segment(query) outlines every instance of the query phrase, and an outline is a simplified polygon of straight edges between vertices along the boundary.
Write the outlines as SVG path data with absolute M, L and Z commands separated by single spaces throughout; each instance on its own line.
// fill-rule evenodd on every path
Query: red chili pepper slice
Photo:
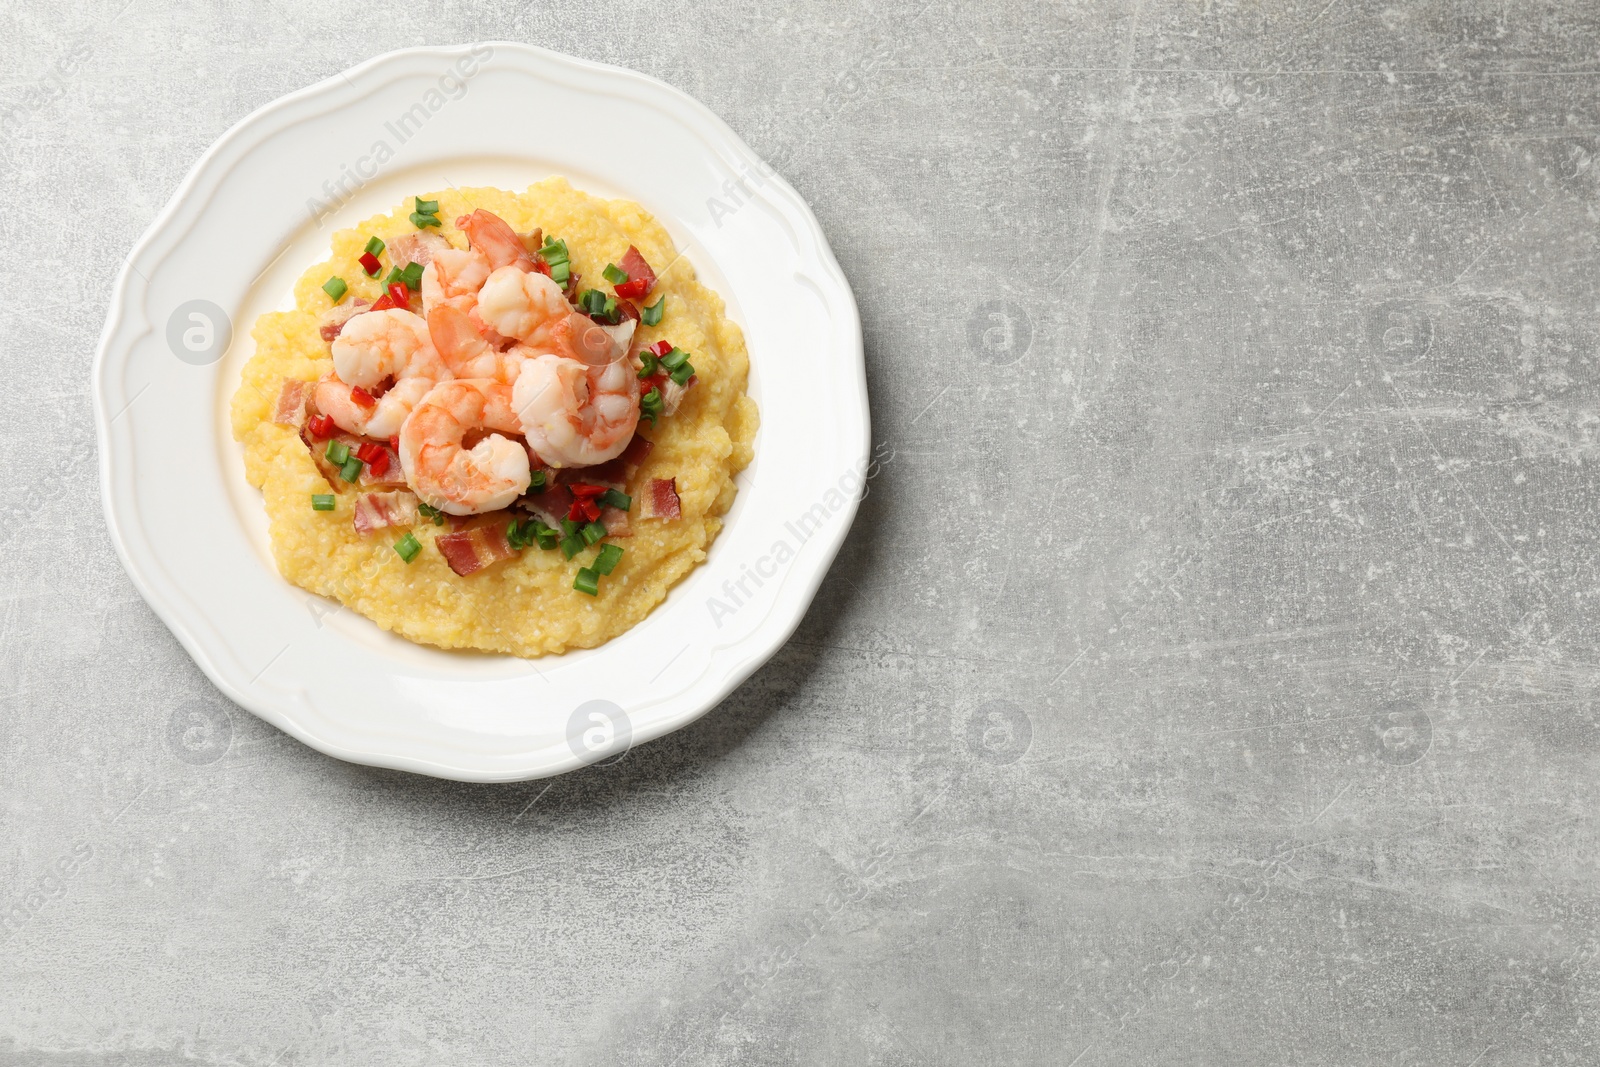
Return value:
M 387 473 L 391 462 L 389 452 L 378 448 L 375 454 L 371 460 L 367 461 L 367 468 L 374 477 L 381 477 Z
M 400 446 L 398 435 L 394 435 L 389 438 L 390 446 L 397 453 L 399 452 Z
M 381 268 L 381 263 L 371 252 L 364 252 L 359 258 L 359 262 L 365 271 L 370 276 L 375 276 Z
M 575 497 L 586 499 L 600 495 L 606 491 L 606 487 L 582 483 L 574 483 L 568 487 Z
M 645 350 L 648 351 L 659 359 L 663 357 L 670 352 L 673 347 L 671 343 L 665 340 L 661 340 L 650 346 Z
M 313 437 L 319 439 L 329 439 L 338 431 L 336 425 L 331 417 L 325 414 L 320 414 L 310 418 L 307 425 Z
M 375 408 L 377 402 L 375 398 L 361 387 L 352 387 L 351 394 L 351 399 L 358 405 L 365 409 L 370 410 Z
M 371 311 L 379 311 L 391 309 L 402 306 L 396 304 L 389 293 L 385 293 L 374 302 L 368 310 Z
M 410 299 L 410 291 L 404 282 L 397 281 L 387 286 L 387 293 L 394 302 L 395 307 L 405 309 L 409 307 Z
M 369 441 L 361 444 L 355 451 L 356 456 L 364 462 L 370 464 L 379 456 L 387 454 L 380 445 Z

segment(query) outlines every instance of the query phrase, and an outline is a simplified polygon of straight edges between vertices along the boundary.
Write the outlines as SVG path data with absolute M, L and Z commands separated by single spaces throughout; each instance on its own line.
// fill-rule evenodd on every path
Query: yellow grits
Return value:
M 295 285 L 296 310 L 263 314 L 252 327 L 256 348 L 231 403 L 234 437 L 243 444 L 248 481 L 263 492 L 276 564 L 285 578 L 310 592 L 330 597 L 406 638 L 445 648 L 470 648 L 529 657 L 600 644 L 637 624 L 704 556 L 735 496 L 734 475 L 749 463 L 758 420 L 756 405 L 745 394 L 749 361 L 741 329 L 725 317 L 722 298 L 697 282 L 690 262 L 679 258 L 665 230 L 638 203 L 601 199 L 573 189 L 564 178 L 550 178 L 519 194 L 488 188 L 448 190 L 420 194 L 439 203 L 440 232 L 457 248 L 467 247 L 453 220 L 479 207 L 492 211 L 521 233 L 540 226 L 547 236 L 565 239 L 582 285 L 610 292 L 601 271 L 634 244 L 660 277 L 646 304 L 665 295 L 665 313 L 659 326 L 641 327 L 644 344 L 665 339 L 690 353 L 698 378 L 675 413 L 642 431 L 656 446 L 627 489 L 634 494 L 631 537 L 612 539 L 626 551 L 613 573 L 600 579 L 598 598 L 573 590 L 574 574 L 596 557 L 597 545 L 567 561 L 560 550 L 525 549 L 519 556 L 464 577 L 454 574 L 432 541 L 452 528 L 426 523 L 409 528 L 423 548 L 409 565 L 392 548 L 408 527 L 389 527 L 362 537 L 351 524 L 356 491 L 344 486 L 332 512 L 313 511 L 310 496 L 330 492 L 294 427 L 271 422 L 283 379 L 315 380 L 332 370 L 330 345 L 319 336 L 319 318 L 333 303 L 321 287 L 331 275 L 344 279 L 350 290 L 344 299 L 377 300 L 390 262 L 386 251 L 378 280 L 366 276 L 357 261 L 371 235 L 386 240 L 413 232 L 410 202 L 332 237 L 332 257 L 306 271 Z M 640 518 L 639 487 L 657 478 L 675 478 L 683 517 L 674 520 Z

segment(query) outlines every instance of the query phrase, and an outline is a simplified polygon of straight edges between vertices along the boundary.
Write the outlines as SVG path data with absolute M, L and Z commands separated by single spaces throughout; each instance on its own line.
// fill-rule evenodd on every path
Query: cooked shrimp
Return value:
M 427 318 L 431 338 L 441 358 L 457 378 L 490 378 L 508 384 L 514 383 L 526 357 L 535 353 L 523 346 L 515 346 L 508 351 L 501 351 L 477 329 L 470 316 L 447 304 L 442 304 L 429 311 Z
M 456 218 L 456 226 L 465 233 L 473 249 L 487 257 L 493 269 L 512 266 L 524 271 L 534 270 L 534 263 L 521 238 L 502 218 L 484 209 L 478 209 L 468 215 Z
M 340 380 L 350 385 L 371 389 L 387 378 L 421 377 L 439 381 L 453 377 L 433 346 L 426 322 L 419 316 L 403 308 L 360 313 L 348 321 L 332 344 L 334 367 Z
M 422 274 L 420 290 L 425 313 L 446 304 L 456 307 L 463 312 L 470 312 L 476 303 L 479 291 L 491 272 L 490 260 L 477 251 L 450 248 L 433 252 Z
M 399 454 L 407 483 L 425 503 L 453 515 L 479 514 L 504 508 L 526 491 L 530 483 L 530 461 L 524 446 L 500 434 L 521 431 L 512 402 L 513 386 L 487 379 L 458 379 L 437 384 L 414 408 L 400 429 Z M 500 431 L 484 437 L 471 448 L 463 447 L 466 434 L 479 430 Z
M 631 360 L 620 359 L 598 367 L 550 353 L 526 359 L 512 391 L 515 410 L 530 447 L 551 467 L 576 467 L 600 464 L 620 454 L 632 438 L 639 418 L 639 382 Z
M 437 383 L 432 379 L 417 377 L 400 378 L 374 402 L 363 404 L 353 396 L 353 387 L 329 374 L 318 382 L 313 392 L 313 402 L 317 410 L 331 417 L 338 426 L 351 433 L 378 438 L 388 438 L 399 433 L 403 422 L 417 404 Z
M 607 365 L 626 355 L 628 344 L 625 336 L 619 346 L 613 332 L 572 309 L 559 286 L 547 276 L 534 272 L 524 272 L 509 267 L 496 270 L 489 277 L 478 294 L 477 315 L 489 329 L 517 340 L 539 351 L 577 360 L 591 366 Z

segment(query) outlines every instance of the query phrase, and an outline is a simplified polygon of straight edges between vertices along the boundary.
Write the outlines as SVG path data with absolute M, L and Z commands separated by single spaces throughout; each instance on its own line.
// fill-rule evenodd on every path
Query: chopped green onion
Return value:
M 563 287 L 567 285 L 571 278 L 570 266 L 568 262 L 563 261 L 550 265 L 552 281 Z
M 663 415 L 664 409 L 663 399 L 659 389 L 653 386 L 652 389 L 641 398 L 641 411 L 642 417 L 649 418 L 653 426 L 657 419 Z
M 511 519 L 508 524 L 505 536 L 510 547 L 516 551 L 526 547 L 521 530 L 522 525 L 517 519 Z
M 624 552 L 623 548 L 613 543 L 604 544 L 592 565 L 592 569 L 602 575 L 610 575 L 622 557 Z
M 352 484 L 356 483 L 359 478 L 364 465 L 362 460 L 352 455 L 343 464 L 340 471 L 340 477 L 345 481 Z
M 602 272 L 604 278 L 614 286 L 624 284 L 629 280 L 629 276 L 627 272 L 622 270 L 609 262 Z
M 591 596 L 597 596 L 598 590 L 598 575 L 595 570 L 588 568 L 580 568 L 577 573 L 573 585 L 573 589 Z
M 616 489 L 608 489 L 598 497 L 598 503 L 602 506 L 613 507 L 623 511 L 631 510 L 632 497 Z
M 534 538 L 541 549 L 548 550 L 555 549 L 558 545 L 558 533 L 540 520 L 534 519 Z
M 578 530 L 578 524 L 569 518 L 562 518 L 560 521 L 563 534 L 569 536 L 576 534 Z
M 444 521 L 444 513 L 438 509 L 432 507 L 424 503 L 419 503 L 418 507 L 419 513 L 424 517 L 431 520 L 435 526 L 442 525 Z
M 564 239 L 557 239 L 546 237 L 544 244 L 540 250 L 540 255 L 549 265 L 558 262 L 569 262 L 569 252 Z
M 641 368 L 637 376 L 641 380 L 648 379 L 655 374 L 659 366 L 659 361 L 654 354 L 647 351 L 641 353 Z
M 382 253 L 385 247 L 385 243 L 376 236 L 370 238 L 365 247 L 365 253 L 376 256 Z
M 396 542 L 393 547 L 395 552 L 407 563 L 411 562 L 421 551 L 420 543 L 413 534 L 409 533 Z
M 331 494 L 312 494 L 311 499 L 311 505 L 313 510 L 318 511 L 331 511 L 335 509 L 335 496 Z
M 414 212 L 410 216 L 410 220 L 414 226 L 420 229 L 431 227 L 437 227 L 441 225 L 440 219 L 436 216 Z
M 579 535 L 573 534 L 561 540 L 558 545 L 568 561 L 587 546 Z
M 384 280 L 383 287 L 386 291 L 392 285 L 403 280 L 402 273 L 398 267 L 391 267 L 391 270 Z
M 350 450 L 347 444 L 336 440 L 331 440 L 324 454 L 331 463 L 342 466 L 350 457 Z
M 545 490 L 547 483 L 547 475 L 543 469 L 532 472 L 530 479 L 529 492 L 534 493 L 539 493 Z
M 414 198 L 416 213 L 425 214 L 437 215 L 439 210 L 439 205 L 437 200 L 424 200 L 419 197 Z
M 650 326 L 659 324 L 663 318 L 665 296 L 664 295 L 653 305 L 647 306 L 641 310 L 641 321 L 643 325 Z
M 690 354 L 681 349 L 673 346 L 666 355 L 660 358 L 661 364 L 669 371 L 676 370 L 688 362 Z
M 672 381 L 681 386 L 686 384 L 695 374 L 695 370 L 692 364 L 686 363 L 671 372 L 670 377 Z
M 339 276 L 332 276 L 321 287 L 334 303 L 338 303 L 348 291 L 348 286 Z
M 586 545 L 592 545 L 605 537 L 607 533 L 606 528 L 602 523 L 595 521 L 587 524 L 580 531 L 580 536 Z
M 414 262 L 409 264 L 399 273 L 399 277 L 411 291 L 419 291 L 424 267 L 420 264 Z
M 617 299 L 613 294 L 609 296 L 594 289 L 586 289 L 580 295 L 578 301 L 580 307 L 593 318 L 614 325 L 620 318 Z

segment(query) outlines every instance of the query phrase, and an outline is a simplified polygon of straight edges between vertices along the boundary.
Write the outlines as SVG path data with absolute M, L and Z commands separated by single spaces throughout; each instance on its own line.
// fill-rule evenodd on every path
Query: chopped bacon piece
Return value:
M 628 274 L 628 281 L 614 287 L 615 292 L 620 298 L 637 299 L 647 296 L 657 280 L 655 273 L 648 263 L 634 246 L 630 245 L 618 265 L 620 269 Z
M 324 312 L 319 321 L 319 333 L 323 341 L 330 342 L 338 337 L 348 320 L 358 314 L 371 309 L 368 301 L 363 298 L 352 298 L 350 301 L 335 305 Z
M 506 521 L 496 520 L 438 537 L 434 542 L 455 574 L 466 576 L 502 560 L 518 555 L 506 539 Z
M 688 388 L 697 382 L 697 376 L 691 376 L 685 384 L 679 385 L 668 377 L 660 385 L 662 400 L 662 411 L 664 416 L 673 415 L 678 409 Z
M 306 418 L 306 401 L 312 383 L 300 379 L 286 378 L 281 387 L 272 422 L 297 427 L 303 426 Z
M 647 518 L 677 519 L 681 517 L 681 501 L 675 487 L 675 478 L 663 479 L 658 478 L 651 480 L 645 490 L 641 504 L 641 516 Z
M 653 449 L 653 442 L 636 433 L 626 448 L 618 457 L 597 466 L 575 469 L 572 474 L 583 478 L 586 482 L 599 484 L 609 488 L 622 489 L 638 470 Z
M 543 492 L 535 494 L 526 494 L 518 499 L 517 505 L 526 511 L 540 518 L 549 526 L 559 529 L 561 520 L 566 518 L 575 499 L 567 485 L 556 483 L 548 485 Z
M 628 537 L 632 535 L 629 513 L 618 508 L 609 506 L 602 509 L 599 520 L 605 527 L 608 537 Z
M 543 239 L 542 228 L 536 228 L 530 232 L 518 235 L 522 242 L 524 248 L 534 259 L 536 270 L 541 261 L 537 254 L 543 245 Z M 542 272 L 548 274 L 548 267 Z
M 409 491 L 363 493 L 357 498 L 353 514 L 354 526 L 358 533 L 365 535 L 384 527 L 417 524 L 420 520 L 419 499 Z
M 352 438 L 351 441 L 363 441 L 358 445 L 352 445 L 352 450 L 364 463 L 358 484 L 364 487 L 397 487 L 406 485 L 404 474 L 399 461 L 398 455 L 381 442 Z
M 387 246 L 393 265 L 402 269 L 411 263 L 415 263 L 425 266 L 431 262 L 434 254 L 452 247 L 447 239 L 440 235 L 431 231 L 420 231 L 393 238 Z

